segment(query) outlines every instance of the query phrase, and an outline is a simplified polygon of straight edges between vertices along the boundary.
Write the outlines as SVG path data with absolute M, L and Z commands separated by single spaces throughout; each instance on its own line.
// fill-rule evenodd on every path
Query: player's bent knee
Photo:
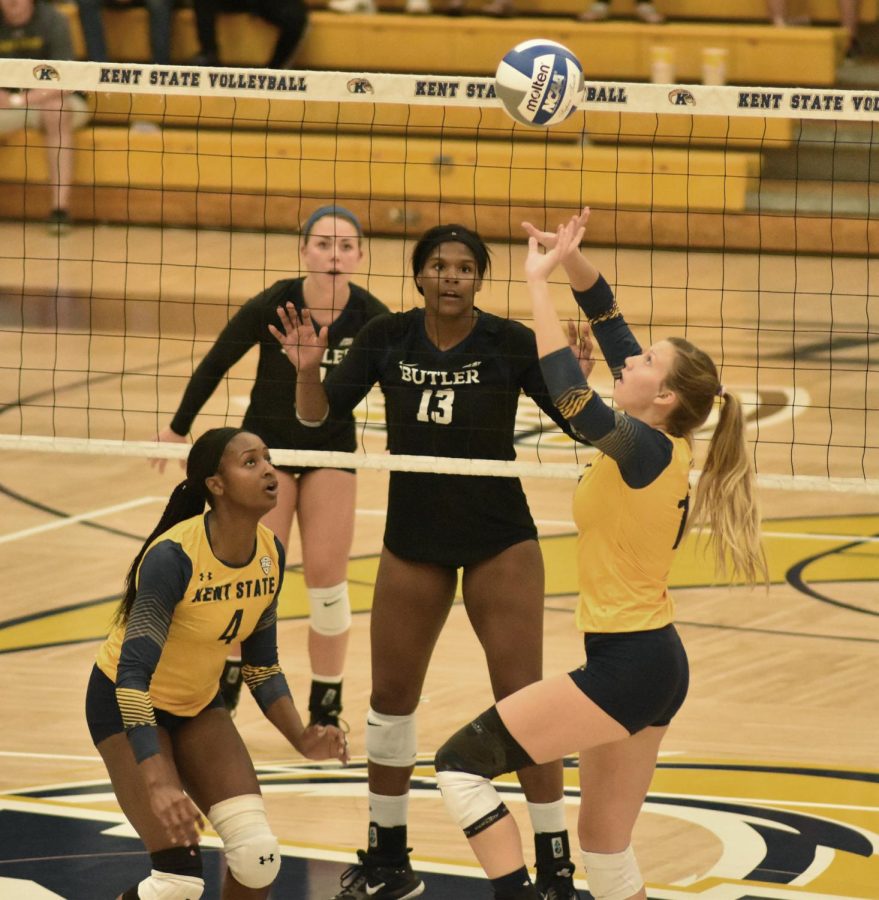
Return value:
M 631 845 L 624 850 L 617 853 L 600 853 L 582 850 L 582 856 L 589 889 L 595 900 L 625 900 L 640 890 L 644 883 Z
M 266 887 L 274 881 L 280 869 L 280 853 L 278 841 L 269 826 L 262 797 L 256 793 L 230 798 L 213 805 L 208 813 L 208 818 L 223 842 L 225 856 L 230 872 L 239 883 L 248 888 L 255 889 Z
M 351 627 L 351 612 L 347 581 L 334 586 L 325 588 L 309 588 L 307 592 L 310 606 L 310 624 L 312 629 L 319 634 L 326 636 L 334 636 L 345 633 Z
M 152 867 L 150 876 L 124 894 L 122 898 L 138 898 L 138 900 L 199 900 L 204 890 L 204 882 L 202 878 L 202 861 L 198 847 L 179 847 L 158 851 L 151 854 Z
M 507 808 L 488 779 L 482 776 L 470 773 L 446 770 L 437 772 L 437 780 L 443 799 L 450 814 L 468 838 L 475 836 L 509 814 Z
M 435 763 L 437 772 L 450 771 L 475 774 L 490 779 L 502 774 L 518 770 L 534 764 L 533 760 L 505 726 L 495 707 L 491 708 L 454 734 L 437 752 Z
M 368 760 L 373 763 L 390 767 L 405 768 L 415 764 L 417 756 L 417 741 L 415 715 L 396 716 L 381 714 L 370 708 L 367 715 L 366 734 L 366 748 Z

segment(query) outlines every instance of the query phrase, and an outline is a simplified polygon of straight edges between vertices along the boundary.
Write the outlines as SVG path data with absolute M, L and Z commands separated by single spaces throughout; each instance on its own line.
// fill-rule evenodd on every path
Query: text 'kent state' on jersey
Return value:
M 208 705 L 217 693 L 219 679 L 230 646 L 241 642 L 243 662 L 273 671 L 277 664 L 275 603 L 283 578 L 284 555 L 276 536 L 260 523 L 252 557 L 244 566 L 231 566 L 214 556 L 205 514 L 179 522 L 156 539 L 145 554 L 138 569 L 137 592 L 126 626 L 116 626 L 98 651 L 97 665 L 111 680 L 133 692 L 147 693 L 149 704 L 178 715 L 195 715 Z

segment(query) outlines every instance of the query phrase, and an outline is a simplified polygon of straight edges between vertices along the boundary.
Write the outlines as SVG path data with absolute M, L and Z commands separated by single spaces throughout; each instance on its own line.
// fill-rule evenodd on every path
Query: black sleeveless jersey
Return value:
M 538 362 L 534 332 L 519 323 L 481 312 L 471 333 L 458 345 L 442 352 L 427 338 L 423 308 L 376 318 L 357 336 L 347 356 L 324 380 L 332 417 L 354 407 L 377 381 L 385 397 L 388 447 L 391 453 L 505 460 L 514 459 L 515 419 L 520 393 L 524 391 L 562 428 L 570 430 L 550 401 Z M 392 552 L 407 559 L 460 566 L 491 557 L 511 545 L 537 535 L 519 479 L 505 477 L 459 476 L 392 472 L 390 482 L 385 543 Z
M 291 301 L 299 311 L 304 305 L 302 277 L 281 280 L 248 301 L 236 312 L 194 372 L 171 424 L 172 430 L 181 435 L 187 434 L 197 414 L 216 388 L 225 373 L 255 345 L 259 347 L 258 366 L 242 427 L 260 436 L 270 448 L 331 450 L 353 452 L 357 446 L 352 410 L 332 416 L 319 428 L 303 426 L 295 417 L 296 369 L 287 359 L 277 341 L 268 330 L 268 324 L 282 327 L 276 309 Z M 360 286 L 351 284 L 348 302 L 342 312 L 328 328 L 328 347 L 322 362 L 322 375 L 330 370 L 342 359 L 360 330 L 370 319 L 387 312 L 383 303 Z

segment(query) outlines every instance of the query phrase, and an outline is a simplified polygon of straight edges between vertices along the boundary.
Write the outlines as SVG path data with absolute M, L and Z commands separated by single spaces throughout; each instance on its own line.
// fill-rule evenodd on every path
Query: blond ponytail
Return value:
M 698 485 L 691 520 L 692 528 L 709 528 L 713 539 L 715 571 L 732 580 L 739 578 L 752 585 L 759 579 L 768 583 L 768 569 L 760 532 L 760 514 L 755 475 L 746 447 L 743 410 L 737 397 L 721 388 L 719 422 L 712 436 Z

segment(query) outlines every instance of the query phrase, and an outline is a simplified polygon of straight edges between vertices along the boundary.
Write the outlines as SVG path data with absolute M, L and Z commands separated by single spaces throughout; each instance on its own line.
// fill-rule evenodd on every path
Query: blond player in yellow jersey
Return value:
M 285 569 L 282 544 L 260 520 L 277 502 L 278 480 L 265 443 L 254 434 L 233 427 L 209 430 L 193 444 L 187 460 L 187 478 L 176 487 L 159 522 L 132 563 L 113 630 L 99 649 L 87 692 L 86 715 L 91 735 L 106 765 L 121 808 L 142 839 L 151 858 L 151 873 L 119 896 L 123 900 L 198 900 L 205 888 L 197 837 L 205 816 L 223 841 L 227 870 L 221 894 L 223 900 L 262 900 L 280 869 L 279 845 L 268 823 L 253 764 L 219 694 L 219 680 L 230 642 L 241 642 L 244 677 L 263 713 L 299 753 L 307 757 L 348 759 L 345 737 L 335 726 L 303 726 L 278 663 L 276 632 L 277 599 Z
M 746 451 L 740 402 L 721 386 L 713 360 L 686 340 L 670 337 L 643 351 L 621 314 L 608 283 L 578 249 L 589 215 L 588 209 L 552 233 L 524 224 L 530 236 L 526 268 L 541 366 L 552 399 L 574 430 L 600 451 L 579 482 L 573 509 L 579 532 L 578 554 L 579 592 L 576 621 L 585 636 L 586 664 L 573 672 L 532 684 L 505 698 L 454 735 L 436 754 L 437 777 L 448 809 L 464 831 L 499 900 L 526 900 L 541 897 L 529 879 L 517 826 L 489 781 L 498 775 L 579 752 L 582 797 L 578 833 L 589 888 L 595 900 L 644 900 L 645 888 L 630 844 L 633 827 L 650 783 L 662 739 L 688 691 L 688 659 L 673 624 L 674 610 L 667 584 L 672 561 L 687 524 L 693 432 L 706 421 L 716 400 L 722 404 L 694 501 L 694 521 L 710 524 L 718 566 L 731 559 L 733 572 L 753 583 L 765 571 L 752 471 Z M 613 410 L 591 389 L 570 349 L 549 296 L 548 277 L 559 263 L 566 269 L 576 301 L 585 314 L 615 379 Z

